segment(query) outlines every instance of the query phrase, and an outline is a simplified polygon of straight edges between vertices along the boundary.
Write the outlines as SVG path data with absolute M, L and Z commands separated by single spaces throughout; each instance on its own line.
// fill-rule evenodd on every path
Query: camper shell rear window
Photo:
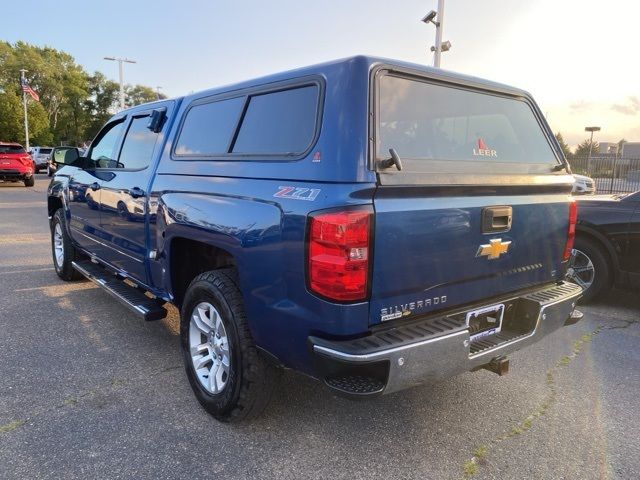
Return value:
M 486 165 L 495 172 L 505 163 L 510 170 L 528 165 L 536 169 L 552 167 L 559 163 L 557 156 L 530 104 L 526 99 L 437 82 L 429 79 L 390 73 L 377 75 L 376 96 L 375 154 L 377 159 L 390 158 L 389 150 L 394 149 L 402 160 L 415 170 L 446 172 L 460 171 L 462 165 L 466 171 L 487 170 Z

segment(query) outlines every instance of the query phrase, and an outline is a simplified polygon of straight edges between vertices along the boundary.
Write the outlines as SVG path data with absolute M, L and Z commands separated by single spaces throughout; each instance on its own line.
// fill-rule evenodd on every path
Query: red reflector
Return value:
M 319 214 L 311 217 L 308 249 L 309 269 L 309 284 L 312 291 L 331 299 L 342 301 L 354 301 L 366 298 L 367 290 L 369 263 L 370 223 L 371 211 L 359 209 Z
M 572 250 L 574 245 L 577 217 L 577 203 L 573 200 L 569 205 L 569 224 L 566 244 L 563 256 L 563 260 L 566 261 L 570 259 Z

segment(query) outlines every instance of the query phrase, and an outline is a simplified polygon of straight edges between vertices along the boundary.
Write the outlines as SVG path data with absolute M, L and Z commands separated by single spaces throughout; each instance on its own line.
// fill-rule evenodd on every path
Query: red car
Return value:
M 0 142 L 0 180 L 10 181 L 14 182 L 21 181 L 28 187 L 34 186 L 35 181 L 34 174 L 34 163 L 31 157 L 21 145 L 16 143 L 12 143 Z

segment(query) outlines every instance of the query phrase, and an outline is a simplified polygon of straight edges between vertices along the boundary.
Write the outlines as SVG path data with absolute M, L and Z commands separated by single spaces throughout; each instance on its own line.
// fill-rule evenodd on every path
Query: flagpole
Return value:
M 26 150 L 28 153 L 30 149 L 29 142 L 28 116 L 27 113 L 27 103 L 26 92 L 22 88 L 23 100 L 24 116 L 25 136 Z M 27 70 L 21 68 L 21 88 L 24 84 L 25 80 L 25 73 Z

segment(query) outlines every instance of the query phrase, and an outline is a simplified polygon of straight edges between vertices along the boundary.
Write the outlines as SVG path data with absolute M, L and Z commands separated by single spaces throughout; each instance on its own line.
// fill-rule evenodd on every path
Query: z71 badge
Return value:
M 274 197 L 281 198 L 287 198 L 297 200 L 314 201 L 318 195 L 321 191 L 321 189 L 315 189 L 303 188 L 288 186 L 278 186 L 280 190 L 273 195 Z

